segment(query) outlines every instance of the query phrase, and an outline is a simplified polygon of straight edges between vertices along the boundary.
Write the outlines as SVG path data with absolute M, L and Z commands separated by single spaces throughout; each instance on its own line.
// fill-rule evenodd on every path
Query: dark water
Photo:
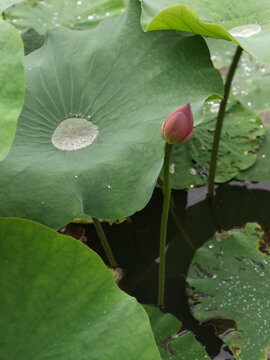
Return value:
M 158 274 L 159 230 L 163 197 L 160 190 L 156 189 L 151 200 L 144 210 L 139 212 L 132 216 L 131 221 L 111 226 L 104 224 L 104 228 L 119 266 L 124 269 L 126 277 L 122 283 L 122 288 L 131 295 L 136 297 L 140 303 L 156 305 Z M 166 257 L 166 273 L 165 310 L 177 316 L 183 324 L 183 329 L 190 329 L 199 341 L 204 345 L 211 358 L 217 360 L 229 360 L 234 359 L 226 347 L 216 334 L 216 330 L 214 325 L 199 324 L 192 316 L 187 300 L 185 279 L 193 256 L 193 252 L 184 240 L 171 217 L 168 224 L 168 241 Z M 215 202 L 218 221 L 222 229 L 226 230 L 244 225 L 248 222 L 258 222 L 266 229 L 270 228 L 269 208 L 270 200 L 270 182 L 254 184 L 244 184 L 240 182 L 233 182 L 217 186 Z M 198 248 L 212 236 L 216 230 L 212 220 L 206 196 L 206 186 L 188 191 L 173 191 L 173 197 L 177 216 L 194 245 Z M 106 258 L 95 231 L 91 225 L 83 226 L 88 245 L 99 254 L 106 263 Z M 74 225 L 74 231 L 80 233 L 82 225 Z M 232 325 L 224 322 L 222 332 Z

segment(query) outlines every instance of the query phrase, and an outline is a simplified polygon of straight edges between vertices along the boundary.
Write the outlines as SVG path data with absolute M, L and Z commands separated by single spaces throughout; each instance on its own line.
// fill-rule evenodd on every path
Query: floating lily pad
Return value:
M 44 1 L 36 0 L 27 0 L 5 12 L 6 19 L 14 24 L 19 30 L 26 31 L 31 27 L 41 34 L 60 25 L 70 28 L 79 29 L 83 29 L 96 26 L 104 17 L 120 15 L 125 10 L 123 0 L 93 0 L 89 1 L 85 0 L 73 0 L 69 1 L 63 0 L 48 0 Z
M 255 113 L 245 108 L 238 104 L 230 108 L 225 117 L 219 149 L 216 176 L 215 181 L 219 183 L 228 181 L 238 175 L 239 171 L 246 169 L 253 165 L 256 160 L 256 156 L 255 152 L 259 149 L 261 142 L 260 138 L 264 137 L 265 131 L 262 121 L 257 117 Z M 210 112 L 218 110 L 213 103 L 210 111 L 207 116 L 208 120 L 207 119 L 194 129 L 194 136 L 190 142 L 183 146 L 174 146 L 172 156 L 170 172 L 171 172 L 171 182 L 172 188 L 177 189 L 193 187 L 207 183 L 207 176 L 209 167 L 216 120 L 216 115 Z
M 222 233 L 218 233 L 197 251 L 190 267 L 187 280 L 191 288 L 190 295 L 195 317 L 202 322 L 213 319 L 229 319 L 235 322 L 235 328 L 231 328 L 223 334 L 224 341 L 229 345 L 236 359 L 247 360 L 251 359 L 258 360 L 267 359 L 267 354 L 270 348 L 269 329 L 270 320 L 269 315 L 270 302 L 269 298 L 270 286 L 270 266 L 268 255 L 259 250 L 262 232 L 258 224 L 250 223 L 243 228 Z
M 160 135 L 161 125 L 168 115 L 181 104 L 191 102 L 196 122 L 201 121 L 197 114 L 202 108 L 205 99 L 215 93 L 222 93 L 223 87 L 220 75 L 213 67 L 204 40 L 198 36 L 188 36 L 177 33 L 162 32 L 144 33 L 139 24 L 140 4 L 132 1 L 128 12 L 120 18 L 107 19 L 92 30 L 78 31 L 62 28 L 51 31 L 44 46 L 26 57 L 26 98 L 15 141 L 10 154 L 0 166 L 0 213 L 6 216 L 16 216 L 35 220 L 55 228 L 61 227 L 82 213 L 109 221 L 125 217 L 144 207 L 151 197 L 163 160 L 164 142 Z
M 172 315 L 168 313 L 163 313 L 160 309 L 147 305 L 143 305 L 149 317 L 151 325 L 158 347 L 161 356 L 163 360 L 184 360 L 197 359 L 201 360 L 206 359 L 210 359 L 202 345 L 196 340 L 194 336 L 190 331 L 179 334 L 181 327 L 181 323 L 177 318 Z
M 61 235 L 50 229 L 28 220 L 1 218 L 0 223 L 0 275 L 0 287 L 1 291 L 0 306 L 0 322 L 2 334 L 0 339 L 1 355 L 2 359 L 14 359 L 18 357 L 22 360 L 37 359 L 81 360 L 92 359 L 143 359 L 147 360 L 151 359 L 156 360 L 160 359 L 147 316 L 141 306 L 136 302 L 135 298 L 129 296 L 120 290 L 113 280 L 112 273 L 106 267 L 96 253 L 79 242 L 69 237 Z
M 239 0 L 236 5 L 235 0 L 227 0 L 225 3 L 221 0 L 214 1 L 208 0 L 185 0 L 184 4 L 179 4 L 179 0 L 141 0 L 142 4 L 142 16 L 141 20 L 143 28 L 147 31 L 153 30 L 170 29 L 195 33 L 209 37 L 234 41 L 242 47 L 253 56 L 263 63 L 270 61 L 270 50 L 267 46 L 270 41 L 270 4 L 268 0 L 262 0 L 258 3 L 251 0 Z
M 270 87 L 270 64 L 261 64 L 244 52 L 240 59 L 238 67 L 233 79 L 232 88 L 231 100 L 236 100 L 240 101 L 242 105 L 254 111 L 258 114 L 265 111 L 270 110 L 270 103 L 269 99 Z M 237 44 L 223 40 L 217 41 L 214 39 L 208 38 L 206 41 L 210 51 L 212 60 L 216 68 L 226 77 Z
M 226 68 L 228 73 L 229 66 L 230 66 L 235 52 L 237 47 L 237 44 L 231 41 L 221 40 L 220 38 L 218 42 L 217 40 L 209 37 L 205 39 L 211 55 L 211 59 L 216 68 L 220 70 L 223 74 L 224 73 Z M 248 54 L 242 53 L 239 61 L 241 61 L 243 57 L 250 57 Z M 234 79 L 235 79 L 240 69 L 239 68 L 240 66 L 238 62 L 238 65 L 237 70 L 234 75 Z
M 23 106 L 25 92 L 24 61 L 23 43 L 16 29 L 11 25 L 0 19 L 0 47 L 1 51 L 0 62 L 0 131 L 0 161 L 4 159 L 8 153 L 14 139 L 17 125 L 17 121 Z
M 270 157 L 270 127 L 266 125 L 265 127 L 266 131 L 266 135 L 261 147 L 257 154 L 257 159 L 253 166 L 248 169 L 244 171 L 239 172 L 239 173 L 236 178 L 239 180 L 254 181 L 263 181 L 270 180 L 270 165 L 269 161 Z

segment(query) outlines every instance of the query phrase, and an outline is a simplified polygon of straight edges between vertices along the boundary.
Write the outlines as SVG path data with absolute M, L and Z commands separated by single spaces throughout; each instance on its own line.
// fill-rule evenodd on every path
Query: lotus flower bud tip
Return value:
M 193 116 L 189 102 L 188 103 L 178 108 L 171 113 L 163 124 L 161 130 L 161 134 L 162 138 L 170 144 L 178 144 L 182 145 L 189 141 L 193 135 Z

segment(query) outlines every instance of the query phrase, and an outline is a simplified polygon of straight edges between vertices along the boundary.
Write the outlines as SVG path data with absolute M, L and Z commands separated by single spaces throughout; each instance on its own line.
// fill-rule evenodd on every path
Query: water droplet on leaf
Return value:
M 175 163 L 171 163 L 173 164 L 170 164 L 170 167 L 169 172 L 172 174 L 176 173 L 175 172 Z
M 228 32 L 233 36 L 238 37 L 242 37 L 247 38 L 252 36 L 258 33 L 262 30 L 262 27 L 260 25 L 256 24 L 246 24 L 248 25 L 238 26 L 233 28 Z
M 197 170 L 195 168 L 191 168 L 189 171 L 191 175 L 197 175 Z
M 81 149 L 88 146 L 92 144 L 94 140 L 98 137 L 99 133 L 98 127 L 94 124 L 86 119 L 80 118 L 69 118 L 64 120 L 58 125 L 53 134 L 51 140 L 52 143 L 57 149 L 65 151 L 72 151 Z

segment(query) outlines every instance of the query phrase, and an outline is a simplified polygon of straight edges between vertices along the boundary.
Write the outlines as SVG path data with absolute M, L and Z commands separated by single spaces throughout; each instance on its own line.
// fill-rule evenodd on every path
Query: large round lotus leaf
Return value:
M 36 0 L 27 0 L 5 12 L 6 19 L 14 24 L 20 30 L 25 31 L 31 28 L 42 34 L 49 30 L 61 25 L 69 28 L 82 29 L 96 26 L 104 17 L 120 15 L 124 9 L 124 5 L 122 0 L 68 0 L 48 0 L 44 1 Z
M 242 105 L 254 111 L 258 114 L 265 111 L 270 110 L 270 103 L 269 99 L 270 87 L 270 64 L 261 64 L 244 52 L 240 59 L 232 84 L 231 99 L 240 101 Z M 218 68 L 223 75 L 227 74 L 234 53 L 236 48 L 236 43 L 230 42 L 224 40 L 216 41 L 216 39 L 208 38 L 206 41 L 210 51 L 212 60 L 216 68 Z
M 132 1 L 129 11 L 120 18 L 107 19 L 92 30 L 78 31 L 61 28 L 50 33 L 44 46 L 26 57 L 26 98 L 15 141 L 10 154 L 0 166 L 0 207 L 2 215 L 29 218 L 56 228 L 61 226 L 83 213 L 103 219 L 116 219 L 125 217 L 144 207 L 151 197 L 163 160 L 164 142 L 159 133 L 163 122 L 173 110 L 183 104 L 190 102 L 194 111 L 195 121 L 199 120 L 197 114 L 205 99 L 213 93 L 222 92 L 223 86 L 219 73 L 213 68 L 204 40 L 197 36 L 186 36 L 178 33 L 162 32 L 144 33 L 139 24 L 139 3 Z
M 147 305 L 143 305 L 148 315 L 158 348 L 162 359 L 165 360 L 199 360 L 210 359 L 202 345 L 198 342 L 190 331 L 179 334 L 182 325 L 178 319 L 171 314 L 167 313 L 163 313 L 160 309 Z
M 1 218 L 0 223 L 0 325 L 1 331 L 0 346 L 2 359 L 14 359 L 27 360 L 31 359 L 86 360 L 95 359 L 104 360 L 115 359 L 119 360 L 134 359 L 156 360 L 160 359 L 147 316 L 142 308 L 135 299 L 122 292 L 113 281 L 112 273 L 106 267 L 96 253 L 81 243 L 69 237 L 61 235 L 54 231 L 36 223 L 26 220 L 11 218 Z
M 16 29 L 11 25 L 0 19 L 0 161 L 4 159 L 9 151 L 15 136 L 17 121 L 23 106 L 25 92 L 24 61 L 23 43 Z
M 270 49 L 268 45 L 270 42 L 270 4 L 268 0 L 261 0 L 258 2 L 251 0 L 240 0 L 236 2 L 233 0 L 226 0 L 226 2 L 219 0 L 214 1 L 210 0 L 187 0 L 183 3 L 179 5 L 179 0 L 141 0 L 142 4 L 142 18 L 141 20 L 143 28 L 148 31 L 152 30 L 171 29 L 195 33 L 205 36 L 210 37 L 234 41 L 241 46 L 261 62 L 270 62 Z
M 226 114 L 224 121 L 218 155 L 216 175 L 215 181 L 220 183 L 228 181 L 238 175 L 239 171 L 248 168 L 254 164 L 256 160 L 256 152 L 259 148 L 261 144 L 261 139 L 265 133 L 264 127 L 262 121 L 257 117 L 255 113 L 245 108 L 238 104 L 231 107 Z M 211 102 L 210 109 L 204 121 L 195 128 L 194 135 L 190 142 L 183 146 L 174 146 L 171 161 L 171 165 L 170 169 L 171 175 L 171 186 L 175 189 L 179 189 L 193 187 L 205 184 L 207 181 L 207 175 L 209 167 L 216 120 L 216 112 L 213 116 L 214 111 L 218 110 L 215 103 Z
M 223 334 L 224 341 L 229 345 L 236 359 L 243 360 L 266 360 L 270 347 L 269 329 L 270 321 L 269 311 L 270 307 L 270 263 L 267 254 L 260 251 L 259 247 L 262 240 L 262 232 L 258 224 L 250 223 L 242 229 L 232 230 L 228 232 L 218 233 L 201 247 L 196 253 L 189 270 L 187 281 L 191 287 L 190 295 L 195 317 L 202 322 L 214 319 L 229 319 L 235 321 L 235 328 L 231 328 Z
M 263 181 L 270 180 L 270 161 L 269 163 L 270 155 L 270 127 L 266 125 L 265 127 L 266 129 L 266 135 L 261 147 L 257 154 L 257 159 L 253 166 L 248 169 L 244 171 L 240 171 L 236 178 L 239 180 L 254 181 Z

